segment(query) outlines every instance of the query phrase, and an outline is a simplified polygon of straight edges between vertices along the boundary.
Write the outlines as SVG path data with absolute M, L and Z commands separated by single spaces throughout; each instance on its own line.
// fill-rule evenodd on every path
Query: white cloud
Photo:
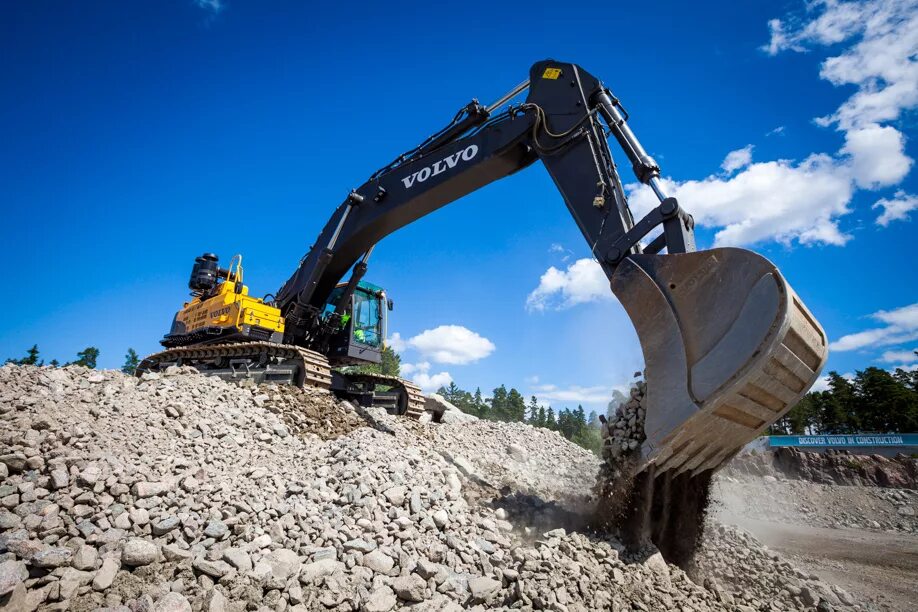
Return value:
M 811 388 L 809 392 L 818 392 L 827 391 L 829 388 L 829 380 L 828 376 L 820 376 L 815 382 Z
M 425 361 L 414 364 L 402 364 L 400 368 L 401 375 L 416 383 L 424 392 L 432 392 L 442 387 L 448 386 L 453 380 L 451 376 L 448 372 L 444 371 L 434 374 L 430 374 L 431 364 Z
M 585 258 L 574 261 L 564 271 L 552 266 L 542 274 L 538 286 L 527 296 L 526 309 L 532 311 L 543 311 L 547 309 L 564 309 L 578 304 L 614 298 L 609 281 L 599 264 L 594 259 Z
M 766 50 L 773 55 L 783 50 L 804 51 L 811 46 L 853 42 L 838 54 L 825 60 L 818 75 L 834 85 L 854 85 L 858 90 L 840 105 L 835 112 L 816 120 L 822 126 L 834 125 L 848 134 L 846 148 L 851 148 L 855 169 L 867 169 L 867 174 L 859 177 L 859 185 L 895 184 L 907 173 L 912 161 L 901 152 L 902 134 L 893 128 L 881 135 L 878 124 L 898 119 L 903 111 L 918 107 L 918 2 L 914 0 L 878 0 L 859 2 L 838 2 L 834 0 L 810 3 L 808 19 L 791 18 L 785 22 L 775 19 L 768 23 L 772 38 Z M 870 159 L 858 160 L 858 143 L 850 144 L 858 138 L 851 133 L 866 130 L 861 136 L 871 142 L 861 143 Z M 881 157 L 890 163 L 885 169 L 872 162 Z
M 752 152 L 755 146 L 750 144 L 742 148 L 732 151 L 727 154 L 721 166 L 721 167 L 728 175 L 749 165 L 752 160 Z
M 830 344 L 830 349 L 839 352 L 905 343 L 918 339 L 918 302 L 910 305 L 902 307 L 889 311 L 878 311 L 870 316 L 875 319 L 887 325 L 843 336 Z
M 719 228 L 715 235 L 715 246 L 744 245 L 770 240 L 788 244 L 796 241 L 802 244 L 822 243 L 843 246 L 851 237 L 838 228 L 838 218 L 851 211 L 848 206 L 853 194 L 853 186 L 847 166 L 830 156 L 815 154 L 798 163 L 783 160 L 753 163 L 737 174 L 728 178 L 713 175 L 701 180 L 678 182 L 666 178 L 662 181 L 669 194 L 679 199 L 699 224 Z M 659 203 L 649 187 L 633 182 L 627 186 L 630 204 L 637 217 L 643 216 Z
M 784 134 L 786 128 L 782 125 L 777 127 L 770 131 L 766 133 L 766 136 L 771 136 L 775 135 L 775 136 Z
M 918 357 L 914 350 L 892 350 L 890 351 L 885 351 L 881 356 L 880 360 L 887 363 L 892 363 L 899 362 L 904 364 L 918 361 Z
M 195 5 L 202 9 L 210 11 L 215 14 L 220 12 L 226 7 L 221 0 L 193 0 Z
M 818 392 L 830 390 L 830 377 L 827 375 L 819 377 L 810 389 L 811 392 Z M 853 373 L 848 372 L 841 375 L 841 378 L 854 382 L 855 377 Z
M 907 175 L 911 167 L 913 160 L 904 154 L 904 135 L 893 127 L 872 124 L 865 127 L 849 130 L 845 136 L 845 144 L 839 153 L 850 156 L 850 166 L 852 178 L 859 187 L 871 189 L 897 184 Z
M 389 345 L 398 352 L 411 348 L 417 350 L 424 359 L 439 363 L 454 364 L 459 365 L 473 363 L 490 355 L 497 348 L 490 340 L 462 326 L 454 325 L 442 325 L 432 329 L 426 330 L 407 340 L 403 340 L 397 332 L 389 338 Z
M 408 346 L 407 342 L 401 337 L 400 333 L 395 332 L 386 340 L 386 345 L 394 351 L 400 353 L 404 351 Z
M 918 197 L 899 190 L 895 194 L 892 198 L 885 198 L 878 201 L 872 206 L 872 209 L 882 208 L 883 212 L 876 219 L 876 224 L 886 227 L 890 222 L 898 220 L 907 220 L 911 211 L 918 209 Z
M 891 369 L 891 373 L 895 373 L 896 370 L 900 369 L 906 372 L 918 371 L 918 363 L 912 363 L 910 364 L 900 364 L 895 366 Z
M 532 386 L 532 393 L 540 404 L 560 403 L 565 404 L 606 404 L 612 396 L 614 388 L 600 385 L 586 387 L 577 385 L 572 385 L 564 388 L 551 384 Z
M 909 172 L 914 161 L 905 154 L 905 137 L 897 128 L 881 124 L 898 118 L 902 112 L 918 107 L 918 0 L 874 0 L 856 3 L 827 0 L 809 2 L 805 16 L 770 20 L 771 39 L 764 48 L 771 56 L 785 50 L 804 51 L 813 46 L 847 44 L 821 64 L 820 77 L 836 85 L 853 85 L 858 89 L 832 113 L 815 121 L 822 126 L 834 126 L 844 133 L 845 143 L 835 154 L 814 153 L 800 162 L 786 160 L 752 163 L 750 147 L 728 153 L 721 168 L 729 174 L 741 170 L 737 175 L 668 183 L 670 190 L 695 217 L 697 223 L 717 229 L 716 245 L 744 245 L 771 240 L 787 243 L 844 245 L 850 238 L 839 226 L 840 218 L 851 211 L 849 205 L 856 188 L 875 189 L 898 184 Z M 632 206 L 642 215 L 658 203 L 649 188 L 629 184 Z M 897 218 L 898 207 L 913 205 L 906 199 L 898 199 L 884 222 Z

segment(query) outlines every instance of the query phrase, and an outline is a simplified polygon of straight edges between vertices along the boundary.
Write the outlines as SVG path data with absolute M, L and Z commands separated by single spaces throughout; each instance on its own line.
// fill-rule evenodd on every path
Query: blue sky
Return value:
M 187 275 L 194 257 L 204 251 L 245 254 L 247 282 L 256 295 L 275 291 L 289 275 L 338 203 L 373 171 L 442 126 L 473 96 L 488 104 L 526 77 L 530 63 L 549 57 L 576 62 L 601 78 L 627 104 L 633 129 L 662 166 L 671 188 L 699 221 L 699 245 L 739 244 L 772 258 L 825 327 L 834 347 L 828 367 L 845 373 L 870 365 L 914 365 L 909 351 L 918 345 L 918 271 L 915 254 L 918 182 L 915 178 L 918 26 L 914 0 L 834 3 L 772 2 L 683 2 L 597 7 L 596 3 L 458 4 L 263 3 L 174 0 L 161 2 L 5 3 L 0 10 L 0 200 L 8 311 L 0 336 L 0 356 L 18 356 L 37 341 L 46 359 L 67 360 L 88 344 L 100 347 L 103 367 L 119 367 L 127 347 L 151 353 L 186 294 Z M 453 204 L 383 240 L 374 253 L 367 279 L 387 288 L 397 305 L 389 323 L 413 376 L 429 385 L 452 378 L 462 387 L 512 385 L 553 405 L 598 407 L 641 366 L 640 350 L 628 317 L 598 280 L 586 246 L 543 168 L 537 165 Z M 646 193 L 632 189 L 634 209 L 646 209 Z M 625 162 L 622 179 L 634 182 Z

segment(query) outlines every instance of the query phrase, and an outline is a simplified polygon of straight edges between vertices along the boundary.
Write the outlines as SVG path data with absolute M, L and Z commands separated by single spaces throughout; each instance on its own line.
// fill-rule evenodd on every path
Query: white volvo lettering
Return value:
M 424 182 L 432 176 L 440 174 L 446 170 L 456 167 L 460 160 L 468 162 L 472 160 L 477 154 L 479 150 L 477 145 L 473 144 L 464 149 L 442 159 L 429 166 L 416 171 L 409 176 L 403 178 L 402 181 L 406 188 L 410 188 L 417 182 Z

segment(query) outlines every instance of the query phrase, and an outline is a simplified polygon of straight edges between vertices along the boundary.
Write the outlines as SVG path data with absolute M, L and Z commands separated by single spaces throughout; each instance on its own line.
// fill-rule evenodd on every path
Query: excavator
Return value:
M 691 496 L 700 475 L 710 475 L 797 403 L 817 379 L 828 355 L 824 330 L 772 262 L 753 252 L 738 248 L 695 249 L 694 218 L 664 189 L 659 166 L 632 133 L 626 108 L 600 80 L 576 64 L 545 59 L 531 66 L 528 78 L 487 107 L 472 99 L 446 126 L 377 171 L 339 205 L 295 271 L 275 295 L 252 299 L 242 279 L 241 257 L 224 269 L 212 253 L 196 258 L 189 285 L 194 296 L 177 315 L 162 343 L 167 350 L 147 357 L 137 370 L 138 374 L 178 364 L 230 379 L 246 378 L 323 387 L 367 405 L 380 405 L 395 413 L 423 414 L 423 397 L 416 386 L 399 378 L 360 373 L 343 366 L 379 362 L 386 332 L 385 317 L 392 304 L 382 289 L 362 281 L 374 246 L 388 234 L 476 190 L 540 161 L 550 176 L 615 294 L 634 324 L 645 357 L 645 437 L 636 469 L 645 483 L 658 482 L 658 494 L 646 495 L 644 514 L 658 513 L 653 530 L 680 528 L 667 499 Z M 633 217 L 607 140 L 610 135 L 619 143 L 638 181 L 651 189 L 660 203 L 638 221 Z

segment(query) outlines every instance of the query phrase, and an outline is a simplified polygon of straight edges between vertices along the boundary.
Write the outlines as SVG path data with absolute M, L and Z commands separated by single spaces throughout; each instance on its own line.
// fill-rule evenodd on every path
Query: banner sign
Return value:
M 878 447 L 901 446 L 918 446 L 918 434 L 850 434 L 828 435 L 810 435 L 794 436 L 790 435 L 769 436 L 769 443 L 771 447 Z

